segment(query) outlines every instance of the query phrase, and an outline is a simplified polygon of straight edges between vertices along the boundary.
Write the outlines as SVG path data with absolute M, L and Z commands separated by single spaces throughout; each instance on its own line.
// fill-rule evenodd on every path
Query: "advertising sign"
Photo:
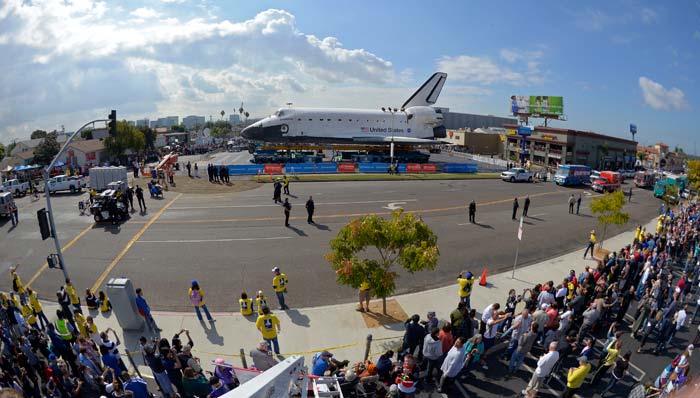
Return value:
M 517 135 L 522 136 L 531 136 L 533 129 L 532 127 L 528 126 L 519 126 L 517 130 Z
M 264 167 L 264 173 L 267 174 L 282 174 L 283 172 L 283 165 L 281 164 L 265 164 Z
M 513 95 L 510 97 L 511 101 L 511 113 L 515 116 L 529 116 L 555 118 L 563 117 L 563 97 L 559 96 L 523 96 Z
M 434 164 L 423 164 L 422 163 L 421 168 L 422 173 L 436 173 L 436 165 Z
M 632 134 L 636 134 L 637 132 L 637 126 L 634 124 L 630 124 L 630 133 Z
M 406 164 L 406 172 L 409 173 L 421 173 L 421 165 L 419 164 Z
M 354 163 L 338 163 L 337 167 L 337 171 L 341 173 L 354 173 L 356 168 L 356 164 Z

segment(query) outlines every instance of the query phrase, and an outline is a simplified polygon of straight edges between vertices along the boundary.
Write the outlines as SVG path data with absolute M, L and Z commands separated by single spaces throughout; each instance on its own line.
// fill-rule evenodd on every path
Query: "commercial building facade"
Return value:
M 637 142 L 592 132 L 538 126 L 533 129 L 532 135 L 526 138 L 526 144 L 528 152 L 526 159 L 536 165 L 555 167 L 560 164 L 576 164 L 587 165 L 595 169 L 614 170 L 622 168 L 634 168 L 637 150 Z M 503 157 L 508 160 L 520 160 L 521 137 L 516 134 L 517 124 L 504 124 L 507 131 Z
M 190 115 L 183 118 L 182 121 L 183 126 L 188 130 L 194 130 L 205 125 L 205 117 L 203 116 Z M 170 126 L 163 126 L 166 127 L 172 127 Z

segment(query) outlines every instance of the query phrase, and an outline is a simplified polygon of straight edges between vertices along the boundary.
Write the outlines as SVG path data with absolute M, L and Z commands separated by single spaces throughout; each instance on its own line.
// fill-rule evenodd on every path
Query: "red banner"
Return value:
M 264 173 L 267 174 L 282 174 L 283 172 L 283 165 L 281 164 L 265 164 L 264 167 Z
M 354 163 L 338 163 L 337 167 L 337 171 L 340 173 L 354 173 L 356 169 L 356 164 Z
M 419 164 L 406 164 L 406 173 L 421 173 L 421 165 Z
M 436 173 L 436 165 L 434 164 L 422 164 L 421 167 L 421 171 L 424 173 Z
M 90 152 L 86 154 L 86 160 L 96 160 L 96 153 L 94 152 Z

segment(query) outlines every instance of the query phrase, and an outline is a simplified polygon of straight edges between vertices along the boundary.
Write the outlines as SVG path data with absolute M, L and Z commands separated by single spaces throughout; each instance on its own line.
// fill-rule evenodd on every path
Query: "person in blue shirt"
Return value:
M 312 374 L 316 376 L 323 377 L 325 374 L 325 372 L 328 368 L 328 364 L 333 355 L 327 351 L 323 351 L 316 359 L 312 367 Z
M 209 384 L 212 390 L 206 398 L 217 398 L 231 390 L 228 387 L 220 381 L 220 379 L 216 376 L 212 376 L 209 380 Z
M 150 398 L 150 394 L 148 390 L 148 384 L 142 379 L 136 376 L 132 377 L 129 376 L 128 372 L 122 372 L 120 377 L 124 380 L 129 380 L 124 383 L 124 390 L 133 392 L 133 398 Z
M 143 296 L 142 288 L 137 288 L 136 293 L 137 295 L 135 299 L 139 312 L 144 318 L 146 322 L 147 327 L 151 330 L 158 332 L 163 331 L 156 324 L 151 314 L 150 308 L 147 302 Z
M 393 364 L 392 360 L 394 353 L 391 349 L 382 354 L 379 358 L 376 364 L 377 373 L 382 381 L 389 379 L 390 373 L 393 368 Z
M 116 356 L 110 352 L 108 348 L 104 346 L 100 346 L 101 359 L 104 366 L 112 369 L 114 374 L 119 375 L 122 371 L 119 365 L 119 362 Z

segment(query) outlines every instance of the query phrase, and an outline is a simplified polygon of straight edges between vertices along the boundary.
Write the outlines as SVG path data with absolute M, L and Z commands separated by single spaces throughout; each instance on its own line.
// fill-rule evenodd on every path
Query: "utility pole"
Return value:
M 110 134 L 116 131 L 116 111 L 112 111 L 112 112 L 107 119 L 96 119 L 85 124 L 68 138 L 61 149 L 56 155 L 49 165 L 45 170 L 45 187 L 46 205 L 51 234 L 53 238 L 60 267 L 63 273 L 65 279 L 69 279 L 69 275 L 63 256 L 61 245 L 56 230 L 52 208 L 49 181 L 51 171 L 55 164 L 66 150 L 74 138 L 81 133 L 84 128 L 96 122 L 110 122 Z

